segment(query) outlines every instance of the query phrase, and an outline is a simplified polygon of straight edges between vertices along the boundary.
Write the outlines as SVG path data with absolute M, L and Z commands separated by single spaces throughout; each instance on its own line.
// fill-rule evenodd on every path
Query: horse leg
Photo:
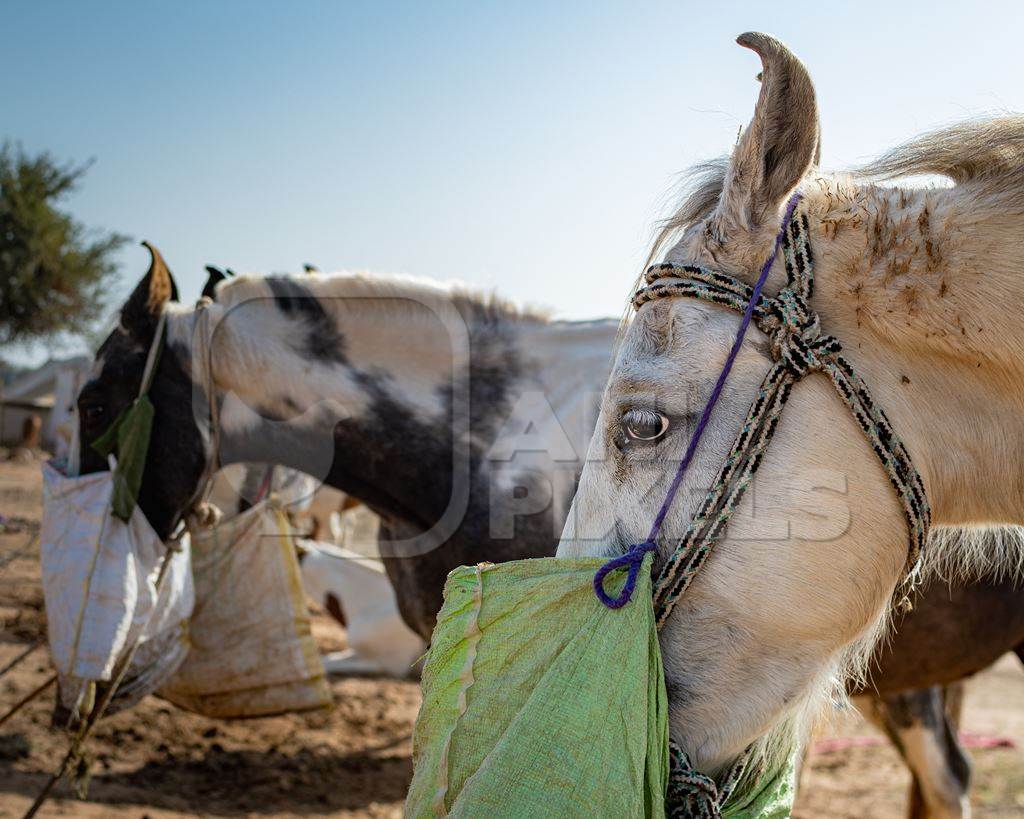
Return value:
M 952 742 L 956 744 L 956 753 L 963 754 L 956 739 L 959 731 L 965 687 L 963 681 L 958 681 L 944 687 L 942 694 L 944 700 L 948 726 L 951 730 Z M 908 816 L 912 819 L 929 816 L 920 780 L 915 773 L 911 771 L 912 780 L 908 802 Z M 969 816 L 970 808 L 968 800 L 964 810 L 964 815 Z M 968 783 L 964 782 L 965 797 L 969 789 Z M 968 779 L 970 771 L 968 766 L 967 771 Z M 953 760 L 947 759 L 947 764 Z
M 944 697 L 946 705 L 946 712 L 950 726 L 954 732 L 954 737 L 958 734 L 960 727 L 965 689 L 965 682 L 962 680 L 946 685 L 944 689 Z
M 876 695 L 863 694 L 853 698 L 856 706 L 863 716 L 877 728 L 887 735 L 898 752 L 911 775 L 907 813 L 908 819 L 922 819 L 927 816 L 919 780 L 907 757 L 906 751 L 900 740 L 899 731 L 890 718 L 885 706 L 884 699 Z
M 957 741 L 956 730 L 962 696 L 962 682 L 951 685 L 953 712 L 947 710 L 946 691 L 939 685 L 882 697 L 877 700 L 873 715 L 894 743 L 913 775 L 908 810 L 909 819 L 969 819 L 970 807 L 968 795 L 970 772 L 969 760 Z

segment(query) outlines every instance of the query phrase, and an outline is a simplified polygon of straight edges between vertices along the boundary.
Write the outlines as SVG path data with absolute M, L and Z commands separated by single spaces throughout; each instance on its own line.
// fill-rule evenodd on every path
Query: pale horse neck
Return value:
M 968 185 L 945 189 L 902 189 L 852 185 L 822 178 L 807 189 L 815 276 L 814 307 L 822 317 L 824 330 L 835 336 L 902 438 L 924 480 L 936 525 L 1021 524 L 1024 518 L 1024 352 L 1024 214 L 1005 213 Z

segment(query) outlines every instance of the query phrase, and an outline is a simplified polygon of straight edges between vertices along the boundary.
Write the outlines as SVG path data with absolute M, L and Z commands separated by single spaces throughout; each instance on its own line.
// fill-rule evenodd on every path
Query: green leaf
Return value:
M 103 435 L 93 443 L 93 448 L 102 455 L 107 456 L 116 449 L 117 461 L 114 473 L 114 485 L 112 499 L 113 514 L 125 522 L 129 520 L 136 505 L 150 440 L 154 414 L 154 407 L 147 395 L 143 394 L 128 408 L 119 415 Z

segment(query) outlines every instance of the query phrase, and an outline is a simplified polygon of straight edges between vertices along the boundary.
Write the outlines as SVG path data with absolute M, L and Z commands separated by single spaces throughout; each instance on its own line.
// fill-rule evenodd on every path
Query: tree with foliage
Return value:
M 105 285 L 115 272 L 113 254 L 128 238 L 117 234 L 92 233 L 56 206 L 58 200 L 75 188 L 88 166 L 59 165 L 48 153 L 30 156 L 6 143 L 0 150 L 0 343 L 44 339 L 61 332 L 80 333 L 88 331 L 101 315 L 105 300 Z

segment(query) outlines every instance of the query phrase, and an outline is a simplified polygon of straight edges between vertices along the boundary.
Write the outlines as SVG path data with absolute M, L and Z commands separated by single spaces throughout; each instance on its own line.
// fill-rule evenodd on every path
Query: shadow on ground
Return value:
M 212 802 L 218 815 L 245 815 L 280 812 L 283 806 L 296 814 L 327 814 L 344 810 L 357 810 L 374 804 L 402 802 L 413 772 L 409 757 L 371 753 L 338 754 L 330 751 L 306 749 L 291 753 L 214 749 L 195 759 L 179 759 L 166 755 L 132 771 L 97 773 L 89 783 L 88 802 L 103 804 L 135 805 L 195 813 L 208 813 Z M 5 793 L 33 799 L 47 781 L 46 774 L 14 770 L 7 760 L 0 762 L 0 803 Z M 67 785 L 62 785 L 54 795 L 65 798 L 70 794 Z

